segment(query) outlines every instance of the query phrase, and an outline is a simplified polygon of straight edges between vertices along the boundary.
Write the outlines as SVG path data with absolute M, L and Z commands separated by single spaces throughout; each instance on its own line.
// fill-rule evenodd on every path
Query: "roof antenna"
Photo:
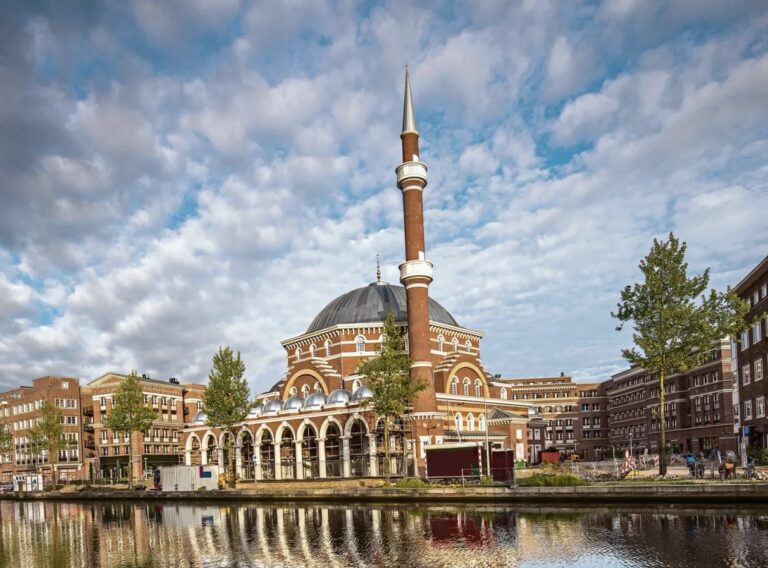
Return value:
M 380 258 L 378 253 L 376 257 L 377 270 L 376 271 L 377 284 L 381 284 L 381 271 Z

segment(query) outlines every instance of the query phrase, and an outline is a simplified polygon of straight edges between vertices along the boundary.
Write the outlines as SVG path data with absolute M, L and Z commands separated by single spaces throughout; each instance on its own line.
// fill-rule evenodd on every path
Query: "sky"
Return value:
M 381 254 L 384 279 L 395 284 L 404 254 L 401 199 L 393 169 L 399 164 L 404 66 L 409 64 L 423 159 L 431 177 L 425 195 L 427 255 L 436 267 L 430 292 L 463 326 L 483 331 L 482 358 L 490 372 L 508 376 L 572 375 L 578 381 L 601 380 L 625 367 L 619 350 L 632 342 L 611 317 L 622 287 L 639 279 L 638 264 L 653 240 L 672 231 L 687 243 L 691 272 L 711 267 L 713 287 L 733 286 L 768 253 L 768 5 L 764 1 L 654 0 L 419 2 L 207 0 L 44 1 L 0 3 L 0 388 L 10 388 L 49 373 L 76 376 L 88 381 L 108 371 L 140 371 L 155 377 L 205 383 L 214 350 L 224 344 L 242 352 L 253 392 L 264 390 L 285 375 L 287 359 L 279 341 L 303 333 L 317 312 L 339 294 L 375 281 L 375 254 Z

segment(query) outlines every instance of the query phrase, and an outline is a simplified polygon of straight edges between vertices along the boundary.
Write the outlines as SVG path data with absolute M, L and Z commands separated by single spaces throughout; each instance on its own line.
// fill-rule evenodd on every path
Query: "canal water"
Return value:
M 694 509 L 668 506 L 661 508 L 568 508 L 467 506 L 333 506 L 321 504 L 274 506 L 218 503 L 202 504 L 16 502 L 4 501 L 0 503 L 0 566 L 18 568 L 37 567 L 298 566 L 322 567 L 361 566 L 429 567 L 448 566 L 589 567 L 768 567 L 768 510 L 764 509 Z

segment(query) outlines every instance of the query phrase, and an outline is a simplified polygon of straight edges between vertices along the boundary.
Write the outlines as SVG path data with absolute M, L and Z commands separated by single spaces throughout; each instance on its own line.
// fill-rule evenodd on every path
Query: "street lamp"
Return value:
M 631 431 L 629 434 L 630 456 L 631 459 L 633 455 L 633 450 L 632 443 L 633 435 Z
M 486 458 L 486 462 L 487 476 L 491 478 L 490 459 L 489 439 L 488 428 L 488 419 L 489 421 L 487 402 L 487 398 L 484 390 L 484 408 L 485 418 L 484 423 L 485 441 L 486 449 L 485 447 Z

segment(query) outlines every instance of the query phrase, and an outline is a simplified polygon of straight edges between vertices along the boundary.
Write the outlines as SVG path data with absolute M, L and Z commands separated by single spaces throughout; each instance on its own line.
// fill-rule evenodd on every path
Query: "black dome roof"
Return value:
M 393 312 L 397 323 L 407 323 L 407 311 L 406 292 L 404 287 L 382 283 L 373 283 L 366 286 L 353 290 L 342 295 L 332 301 L 321 310 L 307 329 L 307 334 L 339 324 L 348 324 L 382 322 L 389 311 Z M 429 302 L 430 320 L 452 326 L 460 327 L 451 314 L 437 302 L 430 297 Z

